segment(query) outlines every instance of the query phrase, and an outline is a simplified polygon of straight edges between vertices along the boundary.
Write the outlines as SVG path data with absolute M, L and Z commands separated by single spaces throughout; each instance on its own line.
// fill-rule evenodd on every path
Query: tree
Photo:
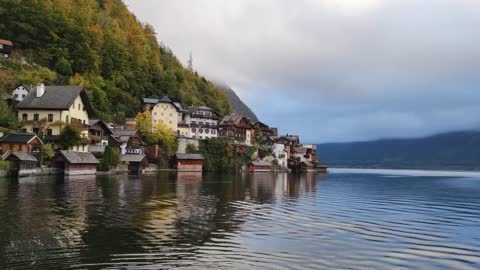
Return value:
M 135 118 L 136 126 L 137 129 L 141 135 L 143 141 L 148 144 L 154 144 L 156 143 L 156 139 L 154 136 L 153 132 L 152 117 L 150 112 L 146 111 L 137 114 Z
M 258 125 L 255 125 L 254 130 L 254 138 L 255 144 L 260 145 L 263 143 L 262 140 L 262 136 L 261 131 Z
M 198 149 L 197 148 L 194 144 L 188 143 L 186 146 L 186 153 L 196 153 Z
M 43 165 L 46 160 L 50 160 L 55 154 L 55 152 L 52 144 L 43 144 L 41 150 L 41 164 Z
M 79 125 L 71 124 L 67 125 L 63 128 L 59 139 L 61 147 L 66 150 L 74 146 L 79 145 L 82 139 L 81 134 L 81 129 Z
M 164 124 L 160 123 L 158 123 L 154 128 L 153 136 L 155 143 L 156 143 L 161 146 L 167 155 L 171 155 L 176 152 L 177 142 L 176 137 L 174 133 L 167 128 Z
M 102 164 L 102 168 L 107 171 L 114 167 L 119 163 L 120 157 L 120 153 L 118 149 L 111 146 L 106 146 L 101 164 Z
M 0 127 L 13 130 L 17 128 L 17 118 L 14 113 L 10 110 L 6 102 L 2 99 L 0 99 Z

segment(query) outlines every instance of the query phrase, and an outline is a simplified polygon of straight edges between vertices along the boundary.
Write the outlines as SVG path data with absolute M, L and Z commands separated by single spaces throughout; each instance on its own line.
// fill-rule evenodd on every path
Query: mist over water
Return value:
M 480 177 L 437 176 L 393 175 L 341 171 L 326 176 L 311 174 L 296 176 L 281 174 L 234 175 L 220 174 L 191 175 L 163 174 L 138 178 L 115 177 L 43 178 L 0 181 L 0 268 L 23 269 L 35 268 L 116 269 L 384 269 L 480 269 Z

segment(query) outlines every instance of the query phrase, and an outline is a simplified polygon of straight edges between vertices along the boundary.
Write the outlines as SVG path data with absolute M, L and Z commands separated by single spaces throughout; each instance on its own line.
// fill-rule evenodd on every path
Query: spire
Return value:
M 188 69 L 193 72 L 193 59 L 191 51 L 190 53 L 188 63 Z

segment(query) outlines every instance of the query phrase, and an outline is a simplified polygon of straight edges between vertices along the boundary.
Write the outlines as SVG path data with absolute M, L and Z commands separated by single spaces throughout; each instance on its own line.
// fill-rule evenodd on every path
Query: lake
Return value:
M 17 181 L 0 179 L 0 269 L 64 268 L 73 269 L 304 269 L 480 269 L 480 175 L 455 173 L 432 174 L 413 171 L 406 173 L 391 171 L 334 170 L 328 176 L 311 174 L 297 176 L 282 174 L 233 175 L 219 174 L 206 174 L 202 175 L 166 173 L 138 178 L 122 176 L 24 178 Z

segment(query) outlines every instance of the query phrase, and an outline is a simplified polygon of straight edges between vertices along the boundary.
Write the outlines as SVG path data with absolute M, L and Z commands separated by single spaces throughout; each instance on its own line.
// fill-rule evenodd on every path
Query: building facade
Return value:
M 178 124 L 182 119 L 182 115 L 183 109 L 180 104 L 171 100 L 166 96 L 160 99 L 146 98 L 143 99 L 143 104 L 144 110 L 150 111 L 152 116 L 152 123 L 154 127 L 158 124 L 163 124 L 171 131 L 177 133 L 178 129 Z
M 31 87 L 24 85 L 20 85 L 12 91 L 12 98 L 17 101 L 19 102 L 23 100 L 28 94 L 30 91 Z
M 184 116 L 182 122 L 180 122 L 178 130 L 178 135 L 183 136 L 188 138 L 203 139 L 215 138 L 218 137 L 218 123 L 220 118 L 219 114 L 212 109 L 208 107 L 204 106 L 194 107 L 184 113 Z M 188 129 L 184 129 L 185 126 Z

